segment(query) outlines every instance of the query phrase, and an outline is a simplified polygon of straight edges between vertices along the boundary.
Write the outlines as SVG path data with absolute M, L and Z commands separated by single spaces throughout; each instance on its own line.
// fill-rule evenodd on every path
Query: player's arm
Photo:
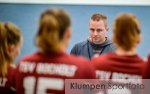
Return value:
M 78 48 L 77 43 L 76 46 L 75 44 L 71 50 L 70 54 L 78 55 Z

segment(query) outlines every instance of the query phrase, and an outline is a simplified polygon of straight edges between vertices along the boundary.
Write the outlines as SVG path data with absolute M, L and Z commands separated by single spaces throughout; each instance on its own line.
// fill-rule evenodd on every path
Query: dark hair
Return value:
M 69 15 L 63 10 L 61 9 L 49 9 L 45 11 L 44 11 L 41 16 L 40 21 L 39 29 L 36 36 L 36 45 L 44 51 L 49 51 L 49 50 L 54 51 L 58 50 L 56 49 L 58 42 L 62 40 L 64 36 L 66 30 L 70 25 L 71 24 Z
M 9 23 L 4 23 L 0 22 L 0 59 L 1 57 L 0 64 L 0 71 L 2 74 L 2 76 L 5 76 L 7 73 L 7 65 L 12 63 L 13 61 L 13 59 L 11 55 L 10 54 L 9 49 L 9 45 L 17 45 L 21 40 L 22 35 L 18 27 L 12 23 L 8 22 Z

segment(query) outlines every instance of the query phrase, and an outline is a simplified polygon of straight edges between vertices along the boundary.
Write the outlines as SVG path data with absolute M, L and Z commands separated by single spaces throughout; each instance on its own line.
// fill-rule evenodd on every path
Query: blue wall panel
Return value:
M 112 24 L 116 16 L 117 15 L 121 13 L 128 12 L 135 14 L 140 20 L 141 22 L 141 29 L 143 38 L 141 43 L 138 48 L 138 53 L 143 57 L 147 57 L 147 56 L 150 51 L 150 36 L 149 38 L 150 32 L 150 6 L 118 6 L 98 5 L 64 5 L 44 4 L 7 4 L 1 3 L 0 6 L 0 21 L 4 21 L 6 22 L 10 21 L 18 25 L 23 33 L 24 41 L 24 43 L 21 54 L 19 58 L 23 56 L 31 53 L 36 50 L 36 47 L 34 45 L 34 37 L 36 32 L 38 28 L 38 22 L 41 12 L 48 8 L 60 8 L 64 9 L 68 11 L 71 17 L 72 21 L 72 37 L 70 41 L 69 48 L 68 46 L 67 52 L 71 52 L 70 51 L 74 44 L 81 41 L 86 40 L 89 34 L 89 20 L 91 15 L 96 12 L 103 13 L 101 14 L 107 15 L 108 19 L 109 29 L 110 27 L 109 34 L 109 35 L 111 39 L 112 31 Z

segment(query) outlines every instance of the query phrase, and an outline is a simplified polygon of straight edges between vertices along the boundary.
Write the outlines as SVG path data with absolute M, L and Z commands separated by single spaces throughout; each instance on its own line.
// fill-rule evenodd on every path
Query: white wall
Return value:
M 146 6 L 144 5 L 149 6 L 150 4 L 150 0 L 0 0 L 0 3 L 20 3 L 35 4 L 72 4 L 77 5 L 75 4 L 80 5 L 80 4 L 84 5 L 133 5 L 144 6 L 142 5 Z

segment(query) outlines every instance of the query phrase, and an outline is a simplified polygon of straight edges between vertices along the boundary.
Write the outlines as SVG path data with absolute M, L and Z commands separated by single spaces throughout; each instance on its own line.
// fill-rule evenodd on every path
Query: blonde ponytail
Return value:
M 11 23 L 4 23 L 0 22 L 0 45 L 1 43 L 0 48 L 0 72 L 3 77 L 5 77 L 7 73 L 7 67 L 8 65 L 13 63 L 13 59 L 11 55 L 10 54 L 9 49 L 9 45 L 17 45 L 21 40 L 21 33 L 18 27 Z
M 60 48 L 60 44 L 59 46 L 60 41 L 62 41 L 64 34 L 66 30 L 66 28 L 70 26 L 70 19 L 67 13 L 64 11 L 60 9 L 56 10 L 58 9 L 48 9 L 50 10 L 46 10 L 41 16 L 39 28 L 39 31 L 37 32 L 36 39 L 36 45 L 45 52 L 54 51 L 54 52 L 59 50 Z

